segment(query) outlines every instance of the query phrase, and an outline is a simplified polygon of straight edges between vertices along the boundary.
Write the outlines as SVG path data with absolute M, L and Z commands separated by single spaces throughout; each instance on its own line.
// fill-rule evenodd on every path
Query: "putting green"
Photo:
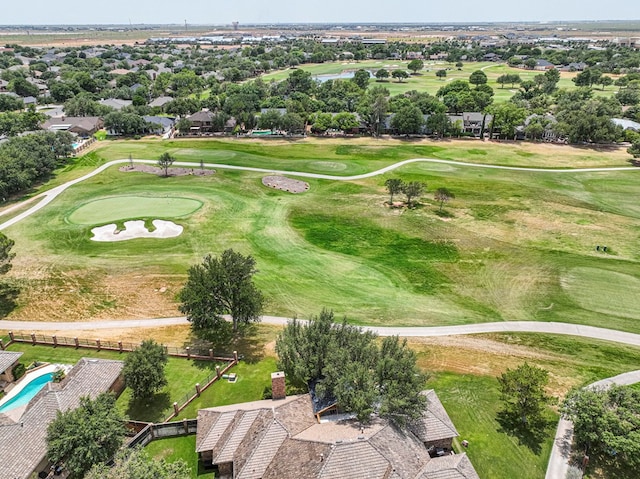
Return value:
M 117 221 L 140 218 L 174 218 L 186 216 L 196 211 L 202 206 L 202 202 L 189 198 L 171 197 L 118 196 L 95 200 L 84 204 L 71 212 L 67 217 L 68 222 L 80 225 L 89 225 L 104 224 Z
M 626 274 L 602 269 L 582 267 L 572 269 L 563 279 L 562 284 L 563 288 L 576 303 L 583 308 L 595 312 L 629 318 L 640 318 L 640 303 L 638 299 L 638 291 L 640 291 L 640 279 Z

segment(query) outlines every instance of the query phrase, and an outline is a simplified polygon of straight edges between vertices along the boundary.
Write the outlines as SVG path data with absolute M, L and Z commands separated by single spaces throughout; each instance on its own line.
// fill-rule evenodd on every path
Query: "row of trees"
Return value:
M 385 186 L 390 196 L 389 205 L 393 206 L 394 204 L 393 200 L 395 195 L 404 194 L 407 200 L 406 202 L 408 207 L 412 207 L 412 200 L 416 200 L 426 192 L 427 185 L 425 183 L 417 181 L 405 182 L 398 178 L 390 178 L 385 181 Z M 434 198 L 440 205 L 440 212 L 442 212 L 443 204 L 455 198 L 455 194 L 447 188 L 441 187 L 434 192 Z
M 66 132 L 53 132 L 43 131 L 32 134 L 11 138 L 0 145 L 0 197 L 4 200 L 13 194 L 21 192 L 33 186 L 36 182 L 46 179 L 57 166 L 73 152 L 72 144 L 74 140 L 72 135 Z

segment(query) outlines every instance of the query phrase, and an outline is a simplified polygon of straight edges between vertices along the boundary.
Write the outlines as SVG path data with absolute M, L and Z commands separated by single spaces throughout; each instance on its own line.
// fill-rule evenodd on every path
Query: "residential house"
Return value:
M 36 105 L 37 103 L 37 98 L 36 98 L 32 96 L 28 96 L 22 98 L 25 108 L 26 107 L 30 105 Z
M 589 66 L 585 63 L 583 62 L 572 62 L 560 68 L 561 71 L 573 72 L 578 71 L 583 71 Z
M 462 115 L 453 115 L 449 116 L 450 120 L 454 123 L 461 120 L 461 125 L 462 133 L 470 134 L 476 137 L 479 137 L 481 133 L 484 120 L 484 130 L 487 131 L 493 118 L 492 115 L 486 115 L 480 112 L 463 112 Z
M 319 421 L 314 414 L 314 406 L 310 394 L 285 397 L 284 373 L 273 373 L 272 378 L 273 399 L 199 410 L 196 441 L 196 451 L 204 466 L 217 472 L 216 477 L 235 479 L 379 479 L 480 479 L 466 454 L 453 454 L 450 448 L 452 439 L 458 435 L 433 390 L 425 392 L 430 401 L 426 412 L 417 424 L 407 428 L 400 428 L 384 418 L 374 418 L 367 426 L 357 422 L 347 415 L 326 414 Z
M 148 124 L 153 125 L 150 129 L 150 133 L 157 135 L 164 136 L 170 136 L 173 132 L 175 127 L 176 119 L 171 117 L 155 116 L 143 116 L 143 118 Z
M 107 106 L 114 109 L 114 110 L 119 111 L 124 108 L 132 105 L 132 100 L 127 100 L 112 98 L 107 99 L 102 99 L 97 102 L 102 105 Z
M 489 53 L 484 55 L 483 56 L 483 61 L 488 61 L 497 62 L 502 60 L 501 56 L 498 55 L 494 53 Z
M 159 107 L 161 108 L 168 103 L 174 100 L 172 99 L 174 98 L 167 96 L 162 96 L 157 98 L 156 98 L 149 103 L 150 108 L 151 107 Z
M 0 351 L 0 391 L 4 390 L 7 385 L 12 383 L 15 379 L 13 375 L 13 368 L 18 364 L 19 360 L 23 353 L 22 352 L 18 352 Z
M 205 109 L 201 111 L 196 113 L 186 118 L 191 122 L 191 133 L 194 134 L 208 133 L 213 131 L 215 115 L 214 113 Z
M 102 119 L 98 117 L 67 117 L 63 116 L 58 118 L 51 118 L 41 125 L 42 130 L 43 129 L 54 131 L 66 131 L 77 134 L 79 136 L 85 138 L 91 136 L 104 127 L 104 123 Z
M 620 126 L 625 130 L 630 130 L 638 132 L 640 132 L 640 123 L 628 119 L 620 118 L 614 118 L 611 120 L 615 125 Z
M 555 130 L 555 126 L 557 122 L 556 118 L 550 114 L 540 115 L 536 114 L 532 114 L 525 119 L 522 125 L 516 127 L 515 140 L 525 140 L 527 135 L 526 128 L 531 122 L 539 122 L 543 127 L 542 137 L 540 139 L 547 142 L 553 142 L 558 140 L 558 136 Z
M 549 70 L 555 68 L 554 64 L 546 60 L 542 59 L 538 59 L 537 61 L 536 59 L 536 65 L 534 66 L 534 70 L 543 71 Z
M 406 53 L 406 59 L 408 60 L 412 60 L 416 59 L 423 60 L 424 58 L 424 56 L 422 52 L 420 52 L 410 51 Z
M 5 414 L 0 414 L 0 455 L 2 462 L 0 469 L 0 479 L 27 479 L 44 471 L 46 475 L 50 468 L 46 454 L 47 448 L 46 441 L 47 427 L 56 417 L 57 413 L 77 408 L 80 403 L 80 398 L 87 396 L 94 398 L 102 393 L 111 391 L 117 395 L 124 389 L 124 382 L 121 373 L 123 366 L 123 361 L 82 358 L 61 383 L 49 383 L 25 406 L 11 410 Z

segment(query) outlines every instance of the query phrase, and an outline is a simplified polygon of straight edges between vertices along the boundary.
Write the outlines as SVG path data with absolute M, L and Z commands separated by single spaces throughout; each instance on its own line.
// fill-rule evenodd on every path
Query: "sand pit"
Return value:
M 309 188 L 309 184 L 305 182 L 298 180 L 292 179 L 282 176 L 267 176 L 262 179 L 262 182 L 265 186 L 284 191 L 296 194 L 306 192 Z
M 116 224 L 110 224 L 92 229 L 93 236 L 90 240 L 100 242 L 114 242 L 142 238 L 155 238 L 159 239 L 176 237 L 183 233 L 183 227 L 170 221 L 158 220 L 153 220 L 154 231 L 148 231 L 143 220 L 137 220 L 133 221 L 128 221 L 124 223 L 125 229 L 119 231 Z
M 171 177 L 180 176 L 186 176 L 190 175 L 197 176 L 207 176 L 215 174 L 216 170 L 205 168 L 206 169 L 194 168 L 182 168 L 172 167 L 167 169 L 167 176 Z M 165 172 L 164 169 L 154 166 L 143 164 L 134 164 L 133 166 L 129 165 L 123 166 L 119 168 L 119 171 L 124 172 L 140 172 L 154 174 L 158 176 L 165 176 Z

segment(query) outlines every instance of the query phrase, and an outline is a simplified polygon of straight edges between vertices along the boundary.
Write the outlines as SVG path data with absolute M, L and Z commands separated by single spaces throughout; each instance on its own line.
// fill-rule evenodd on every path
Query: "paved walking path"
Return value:
M 559 421 L 546 473 L 545 479 L 565 479 L 568 471 L 571 451 L 571 447 L 573 442 L 573 423 L 562 416 Z M 620 385 L 630 385 L 640 382 L 640 370 L 624 373 L 614 377 L 604 379 L 593 383 L 586 388 L 607 388 L 615 384 Z
M 427 337 L 508 332 L 527 332 L 568 335 L 615 342 L 640 347 L 640 335 L 616 330 L 576 324 L 552 322 L 518 321 L 505 321 L 450 326 L 399 327 L 365 326 L 365 329 L 375 332 L 380 336 Z M 0 320 L 0 330 L 46 331 L 118 329 L 141 328 L 148 328 L 189 324 L 185 317 L 166 317 L 168 318 L 74 322 L 47 322 Z M 272 316 L 262 316 L 262 323 L 273 325 L 285 325 L 291 318 Z
M 515 171 L 524 171 L 534 173 L 576 173 L 626 171 L 640 171 L 637 167 L 582 168 L 574 169 L 535 168 L 515 167 L 464 162 L 448 160 L 421 158 L 402 161 L 369 173 L 349 176 L 341 176 L 282 170 L 221 164 L 206 163 L 207 168 L 225 169 L 256 172 L 339 181 L 353 181 L 378 176 L 411 163 L 435 163 L 466 167 L 493 169 Z M 133 162 L 138 163 L 157 164 L 157 161 L 138 159 L 133 160 L 122 159 L 108 162 L 83 176 L 58 186 L 24 202 L 19 203 L 0 213 L 0 217 L 18 209 L 28 202 L 41 198 L 39 202 L 29 209 L 0 225 L 0 231 L 13 225 L 43 208 L 50 203 L 59 195 L 70 187 L 94 176 L 115 165 Z M 199 168 L 200 162 L 174 162 L 173 165 L 177 166 Z

